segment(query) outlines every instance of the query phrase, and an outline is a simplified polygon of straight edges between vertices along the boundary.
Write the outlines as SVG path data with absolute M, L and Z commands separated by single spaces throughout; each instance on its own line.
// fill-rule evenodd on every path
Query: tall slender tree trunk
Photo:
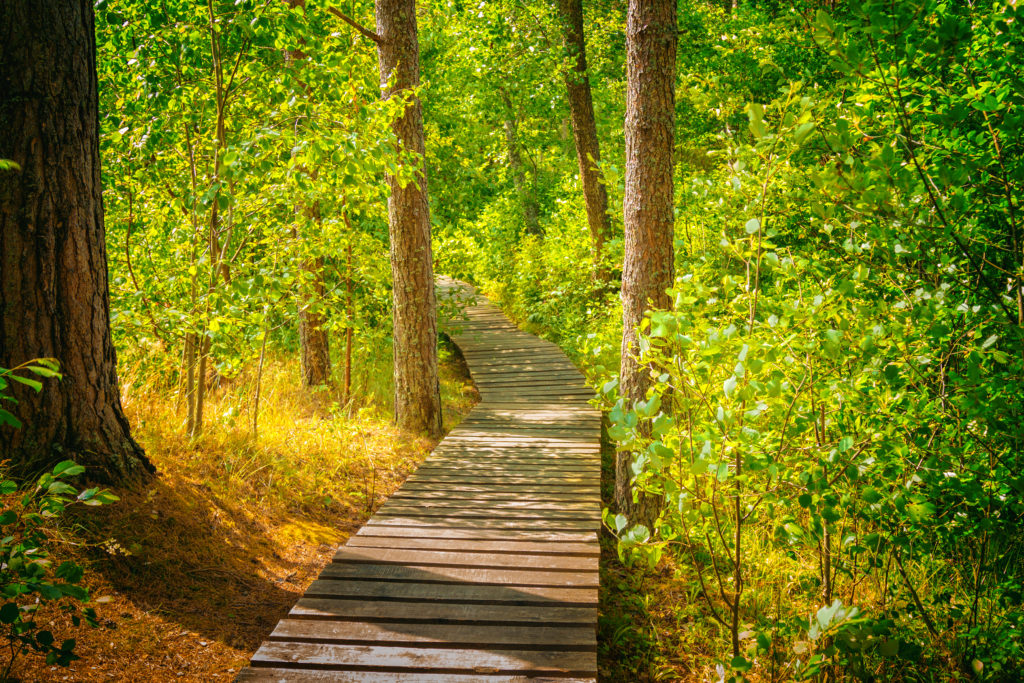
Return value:
M 666 292 L 674 277 L 673 153 L 674 135 L 674 98 L 676 43 L 676 0 L 629 0 L 627 27 L 627 104 L 625 128 L 626 164 L 624 206 L 625 254 L 622 283 L 623 323 L 619 392 L 630 400 L 643 399 L 650 385 L 649 371 L 637 363 L 637 330 L 647 309 L 669 309 L 671 302 Z M 631 453 L 619 453 L 616 464 L 616 502 L 622 511 L 636 521 L 650 523 L 660 502 L 640 494 L 634 504 L 630 481 Z
M 396 423 L 402 428 L 438 437 L 443 429 L 437 368 L 436 306 L 430 234 L 430 223 L 425 166 L 421 166 L 414 182 L 402 186 L 395 177 L 389 176 L 390 197 L 388 202 L 391 264 L 393 279 L 394 309 L 393 313 L 395 406 Z M 384 97 L 405 96 L 420 83 L 419 57 L 415 0 L 376 0 L 375 6 L 380 74 Z M 423 157 L 425 152 L 422 105 L 417 97 L 412 97 L 402 116 L 395 121 L 393 128 L 401 147 L 412 151 Z
M 323 312 L 316 305 L 324 299 L 326 291 L 323 278 L 324 258 L 306 258 L 301 266 L 304 273 L 302 288 L 299 299 L 299 331 L 301 354 L 303 383 L 308 387 L 322 386 L 329 382 L 331 369 L 329 338 L 326 326 L 327 320 Z
M 324 258 L 320 257 L 303 258 L 301 268 L 303 276 L 298 299 L 300 349 L 303 384 L 308 387 L 322 386 L 329 382 L 331 371 L 329 336 L 326 328 L 327 318 L 317 305 L 324 300 L 326 289 L 323 277 Z M 319 226 L 321 219 L 319 201 L 308 207 L 300 205 L 296 210 L 296 215 L 313 221 Z M 309 56 L 299 48 L 286 51 L 285 60 L 288 65 L 298 64 L 303 69 Z M 306 8 L 306 0 L 285 0 L 290 8 Z M 308 103 L 312 99 L 312 94 L 307 84 L 301 83 Z M 302 230 L 297 229 L 293 235 L 299 240 L 307 239 Z M 315 181 L 316 175 L 315 169 L 308 169 L 305 174 Z M 295 124 L 296 133 L 300 133 L 303 129 L 301 118 Z M 305 48 L 305 40 L 300 40 L 298 44 Z
M 599 170 L 600 152 L 586 57 L 582 0 L 559 0 L 559 9 L 563 24 L 563 40 L 566 52 L 572 62 L 571 68 L 566 69 L 564 73 L 581 182 L 583 190 L 592 245 L 595 273 L 599 281 L 606 282 L 609 278 L 609 271 L 602 266 L 602 254 L 605 240 L 610 236 L 611 229 L 608 211 L 608 195 Z
M 0 460 L 9 460 L 19 474 L 25 475 L 69 457 L 88 467 L 90 479 L 120 483 L 145 479 L 155 470 L 132 437 L 122 409 L 109 321 L 108 274 L 101 193 L 94 13 L 92 0 L 3 0 L 0 4 L 0 157 L 16 161 L 21 171 L 0 171 L 0 366 L 9 367 L 40 356 L 58 358 L 64 378 L 59 382 L 49 381 L 40 394 L 15 387 L 19 403 L 14 409 L 25 425 L 20 430 L 0 426 Z
M 518 113 L 507 90 L 502 88 L 500 92 L 504 109 L 504 127 L 508 160 L 527 233 L 537 235 L 541 233 L 539 222 L 539 206 L 533 189 L 535 182 L 531 183 L 527 181 L 518 138 Z

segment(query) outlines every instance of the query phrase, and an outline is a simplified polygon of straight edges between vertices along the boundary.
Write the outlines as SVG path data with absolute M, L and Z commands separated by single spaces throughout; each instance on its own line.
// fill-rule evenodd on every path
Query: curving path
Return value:
M 495 305 L 475 295 L 468 285 L 442 278 L 438 295 L 463 299 L 465 319 L 449 323 L 450 335 L 463 352 L 482 400 L 355 536 L 351 537 L 252 658 L 239 681 L 320 681 L 382 683 L 502 683 L 514 681 L 596 681 L 596 635 L 600 510 L 600 413 L 587 404 L 592 395 L 580 374 L 556 346 L 515 328 Z

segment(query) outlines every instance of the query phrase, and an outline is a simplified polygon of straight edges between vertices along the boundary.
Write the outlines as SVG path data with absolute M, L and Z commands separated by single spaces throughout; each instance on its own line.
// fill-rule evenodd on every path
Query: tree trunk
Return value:
M 345 335 L 344 367 L 343 382 L 343 405 L 347 406 L 351 398 L 352 362 L 353 339 L 355 316 L 355 309 L 353 287 L 353 248 L 350 240 L 346 250 L 346 313 L 347 317 Z M 351 223 L 346 211 L 345 219 L 349 232 L 349 239 L 352 239 Z
M 155 470 L 131 435 L 121 404 L 109 318 L 108 275 L 101 194 L 94 11 L 92 0 L 5 0 L 0 3 L 0 156 L 20 164 L 21 171 L 1 171 L 0 188 L 0 366 L 9 367 L 36 357 L 54 357 L 60 362 L 63 381 L 49 381 L 39 394 L 16 387 L 19 404 L 13 408 L 24 423 L 22 430 L 0 427 L 0 460 L 9 459 L 17 473 L 25 476 L 69 457 L 87 467 L 89 479 L 117 484 L 146 479 Z
M 635 361 L 637 330 L 647 309 L 667 309 L 672 304 L 665 290 L 672 285 L 674 274 L 673 235 L 674 231 L 673 196 L 674 94 L 676 45 L 676 0 L 629 0 L 627 28 L 627 104 L 625 128 L 626 162 L 624 210 L 625 253 L 622 283 L 623 323 L 620 376 L 620 393 L 631 400 L 644 399 L 650 384 L 649 372 Z M 630 453 L 619 453 L 616 464 L 616 502 L 621 510 L 636 521 L 650 522 L 659 502 L 639 495 L 639 502 L 634 504 L 630 486 Z
M 322 311 L 317 310 L 317 305 L 324 300 L 326 289 L 323 277 L 324 258 L 303 258 L 302 265 L 302 279 L 298 303 L 299 315 L 299 333 L 303 384 L 308 387 L 324 386 L 329 382 L 331 371 L 329 336 L 326 329 L 327 318 Z M 297 216 L 312 219 L 319 226 L 321 218 L 319 202 L 315 202 L 307 209 L 301 205 L 296 209 Z M 285 61 L 287 65 L 298 64 L 304 68 L 307 55 L 300 47 L 285 51 Z M 291 8 L 301 7 L 305 12 L 307 0 L 285 0 Z M 310 88 L 300 81 L 307 100 L 313 100 Z M 317 179 L 315 170 L 304 169 L 306 175 L 312 180 Z M 305 239 L 302 230 L 296 229 L 293 236 L 300 240 Z M 300 117 L 295 124 L 296 134 L 303 131 Z M 305 48 L 305 40 L 300 40 L 298 44 Z
M 611 231 L 608 209 L 608 195 L 599 170 L 600 152 L 586 58 L 582 0 L 559 0 L 559 9 L 563 24 L 563 40 L 566 52 L 574 64 L 564 73 L 581 182 L 583 190 L 592 245 L 595 272 L 600 282 L 606 282 L 610 276 L 607 268 L 602 267 L 601 261 L 604 243 Z
M 441 435 L 442 421 L 437 366 L 436 306 L 433 274 L 426 169 L 421 165 L 415 182 L 402 186 L 394 176 L 389 176 L 390 197 L 388 202 L 391 264 L 393 279 L 394 309 L 393 313 L 395 406 L 396 422 L 400 428 L 436 436 Z M 375 6 L 380 74 L 383 97 L 402 96 L 419 85 L 420 79 L 415 0 L 376 0 Z M 425 153 L 422 106 L 418 98 L 412 97 L 402 116 L 392 125 L 400 146 L 423 157 Z
M 508 159 L 527 234 L 541 235 L 539 223 L 539 207 L 533 187 L 536 182 L 535 174 L 532 185 L 527 181 L 518 139 L 518 115 L 509 94 L 504 88 L 500 92 L 505 111 L 504 126 Z
M 304 259 L 302 266 L 304 274 L 299 303 L 299 329 L 303 382 L 308 387 L 322 386 L 329 382 L 331 369 L 329 339 L 326 327 L 326 316 L 316 308 L 316 304 L 323 300 L 326 291 L 322 275 L 325 259 L 319 257 Z

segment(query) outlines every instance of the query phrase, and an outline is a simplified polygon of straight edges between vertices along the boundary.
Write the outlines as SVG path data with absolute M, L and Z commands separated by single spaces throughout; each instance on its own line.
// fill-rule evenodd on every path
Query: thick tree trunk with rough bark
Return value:
M 388 202 L 391 263 L 394 289 L 394 369 L 396 422 L 402 428 L 435 436 L 441 435 L 442 421 L 437 366 L 436 308 L 425 167 L 421 167 L 414 182 L 402 187 L 395 177 L 389 176 L 390 197 Z M 376 0 L 375 6 L 380 74 L 384 97 L 404 96 L 420 82 L 419 57 L 415 0 Z M 401 146 L 422 156 L 425 152 L 422 105 L 415 96 L 392 127 Z
M 627 104 L 625 128 L 626 160 L 624 207 L 625 252 L 622 284 L 623 322 L 619 392 L 630 400 L 643 399 L 650 385 L 649 372 L 635 361 L 637 330 L 647 309 L 668 309 L 672 304 L 665 290 L 672 285 L 674 274 L 673 153 L 674 135 L 674 98 L 676 43 L 676 0 L 629 0 L 627 27 Z M 642 496 L 634 505 L 630 484 L 630 453 L 619 453 L 616 465 L 616 502 L 622 511 L 636 521 L 650 522 L 659 502 Z
M 582 0 L 559 0 L 559 8 L 563 25 L 563 41 L 567 55 L 572 61 L 572 67 L 566 70 L 564 75 L 570 108 L 572 126 L 592 245 L 595 273 L 600 281 L 605 282 L 610 277 L 607 269 L 601 266 L 603 246 L 611 231 L 608 209 L 608 195 L 599 170 L 600 152 L 586 58 Z
M 0 426 L 0 460 L 8 459 L 19 474 L 26 475 L 70 457 L 88 468 L 88 478 L 115 484 L 145 479 L 154 469 L 131 435 L 121 405 L 109 319 L 108 277 L 101 195 L 93 2 L 89 0 L 3 0 L 0 4 L 0 157 L 16 161 L 21 171 L 0 171 L 0 366 L 9 367 L 37 357 L 53 357 L 60 361 L 63 381 L 48 380 L 41 394 L 15 387 L 19 403 L 13 410 L 25 424 L 21 430 Z

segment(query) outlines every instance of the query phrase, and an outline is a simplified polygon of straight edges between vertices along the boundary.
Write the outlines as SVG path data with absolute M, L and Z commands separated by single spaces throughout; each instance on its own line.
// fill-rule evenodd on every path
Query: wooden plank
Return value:
M 491 400 L 487 397 L 506 402 L 514 403 L 528 398 L 531 402 L 554 399 L 561 401 L 584 405 L 595 397 L 596 393 L 588 388 L 580 388 L 569 386 L 509 386 L 478 384 L 476 388 L 483 401 Z
M 540 570 L 475 567 L 427 567 L 415 565 L 329 564 L 322 573 L 320 578 L 356 581 L 372 580 L 403 581 L 419 583 L 495 585 L 536 586 L 598 587 L 598 578 L 596 572 L 586 571 L 573 572 L 563 571 L 555 572 Z
M 498 456 L 487 462 L 450 459 L 434 461 L 421 466 L 418 473 L 425 476 L 437 473 L 448 473 L 460 476 L 469 474 L 490 477 L 494 475 L 522 477 L 526 476 L 547 479 L 573 479 L 581 477 L 589 478 L 600 477 L 600 468 L 587 464 L 570 464 L 554 459 L 547 461 L 525 461 L 511 462 L 503 460 Z
M 510 463 L 562 465 L 580 467 L 588 467 L 600 470 L 600 460 L 594 453 L 570 451 L 545 451 L 538 449 L 494 449 L 481 452 L 477 449 L 462 449 L 453 447 L 443 449 L 423 463 L 457 462 L 476 463 L 483 465 L 498 463 Z
M 290 618 L 310 618 L 348 620 L 362 619 L 372 623 L 377 622 L 445 623 L 527 625 L 531 624 L 585 626 L 596 624 L 597 607 L 482 605 L 437 604 L 424 603 L 414 604 L 395 602 L 369 602 L 362 600 L 307 598 L 301 598 L 289 613 Z
M 598 452 L 581 448 L 550 448 L 525 446 L 517 444 L 492 447 L 477 447 L 472 444 L 450 445 L 422 463 L 429 467 L 437 458 L 438 462 L 451 459 L 460 459 L 483 464 L 491 464 L 503 462 L 545 462 L 550 464 L 599 465 L 600 457 Z
M 524 488 L 518 485 L 501 482 L 467 483 L 454 483 L 450 482 L 442 484 L 428 481 L 407 481 L 402 487 L 401 491 L 443 491 L 489 493 L 518 493 Z M 568 486 L 550 486 L 545 484 L 530 486 L 530 492 L 534 494 L 560 494 L 564 495 L 573 494 L 586 495 L 594 493 L 595 489 L 592 485 Z
M 552 421 L 542 422 L 538 420 L 513 420 L 506 418 L 489 419 L 485 418 L 471 418 L 463 421 L 459 426 L 467 429 L 502 430 L 513 431 L 523 434 L 532 434 L 537 431 L 543 431 L 555 429 L 576 434 L 593 436 L 600 431 L 601 426 L 598 421 L 590 422 Z
M 594 588 L 538 586 L 503 586 L 463 584 L 446 584 L 406 582 L 333 580 L 321 578 L 314 581 L 304 595 L 309 598 L 338 598 L 372 600 L 388 600 L 406 603 L 423 603 L 441 604 L 445 603 L 487 605 L 530 605 L 545 606 L 555 604 L 569 606 L 597 605 L 597 592 Z
M 591 452 L 570 450 L 561 451 L 555 450 L 529 449 L 516 448 L 512 449 L 490 449 L 482 452 L 474 448 L 445 448 L 423 464 L 433 463 L 452 462 L 478 463 L 482 465 L 490 465 L 502 463 L 517 464 L 537 464 L 560 465 L 579 467 L 590 467 L 596 470 L 600 470 L 600 461 L 596 454 Z
M 493 361 L 486 363 L 473 363 L 471 373 L 474 379 L 495 374 L 528 374 L 532 375 L 565 374 L 581 378 L 585 377 L 576 367 L 563 358 L 562 360 L 545 358 L 541 359 L 526 360 L 518 357 L 510 357 L 502 361 Z
M 526 406 L 515 403 L 504 403 L 500 401 L 493 401 L 485 404 L 480 403 L 480 414 L 489 414 L 523 416 L 529 415 L 563 417 L 578 417 L 591 418 L 597 420 L 601 420 L 601 413 L 590 406 L 572 406 L 561 403 L 539 402 Z
M 456 475 L 511 476 L 515 477 L 532 476 L 542 476 L 546 478 L 559 478 L 600 477 L 600 469 L 595 466 L 566 464 L 557 460 L 513 463 L 496 458 L 488 462 L 483 462 L 476 460 L 437 460 L 426 462 L 417 470 L 418 474 L 427 475 L 446 473 Z
M 308 642 L 325 641 L 359 644 L 366 643 L 413 646 L 428 644 L 456 647 L 486 646 L 491 647 L 526 646 L 533 649 L 568 649 L 588 652 L 595 644 L 592 629 L 577 627 L 468 625 L 451 624 L 373 623 L 286 618 L 279 623 L 269 639 L 280 641 L 295 640 Z
M 355 672 L 331 671 L 301 667 L 287 668 L 261 666 L 258 668 L 246 668 L 235 680 L 241 683 L 433 683 L 593 683 L 593 677 L 583 678 L 508 675 L 401 673 L 394 673 L 359 671 Z
M 599 502 L 592 499 L 574 499 L 554 501 L 543 499 L 520 500 L 513 498 L 499 499 L 477 498 L 457 498 L 397 496 L 389 500 L 388 504 L 418 508 L 422 510 L 446 509 L 464 509 L 516 511 L 536 510 L 584 512 L 590 514 L 600 514 L 601 506 Z
M 577 449 L 544 449 L 515 447 L 509 448 L 492 448 L 484 450 L 465 447 L 461 448 L 453 446 L 442 450 L 424 461 L 423 466 L 435 467 L 443 463 L 477 463 L 484 467 L 502 463 L 514 464 L 518 463 L 555 466 L 588 467 L 600 470 L 600 459 L 597 452 Z
M 505 529 L 515 529 L 525 531 L 595 531 L 596 525 L 589 520 L 567 519 L 483 519 L 440 517 L 391 517 L 382 515 L 380 518 L 376 517 L 367 522 L 367 526 L 420 526 L 426 528 L 453 528 L 486 530 Z
M 410 483 L 426 483 L 452 485 L 476 485 L 499 484 L 520 488 L 533 485 L 538 481 L 536 477 L 493 475 L 480 474 L 475 476 L 470 473 L 464 475 L 454 474 L 417 474 L 415 479 L 409 478 Z M 551 478 L 544 481 L 545 488 L 557 490 L 564 488 L 576 488 L 600 485 L 601 479 L 598 475 L 592 476 L 581 476 L 569 478 Z
M 529 504 L 521 506 L 501 506 L 475 502 L 458 504 L 439 504 L 431 505 L 426 502 L 404 499 L 395 499 L 382 506 L 377 513 L 385 516 L 434 517 L 468 517 L 492 519 L 589 519 L 600 515 L 600 507 L 593 505 L 585 506 L 575 505 L 571 506 L 561 505 L 542 506 Z
M 459 499 L 417 498 L 393 496 L 386 504 L 415 507 L 419 509 L 428 509 L 463 508 L 485 510 L 542 510 L 583 512 L 600 515 L 601 505 L 595 502 L 530 500 L 521 500 L 515 499 L 505 500 Z
M 381 507 L 377 512 L 377 516 L 388 517 L 419 518 L 439 518 L 449 520 L 483 519 L 490 520 L 514 520 L 521 521 L 532 520 L 573 521 L 578 520 L 600 522 L 600 512 L 596 510 L 581 510 L 573 509 L 563 510 L 541 509 L 518 509 L 467 507 L 448 506 L 441 508 L 428 507 L 419 505 L 404 505 L 400 500 Z
M 357 532 L 357 536 L 410 537 L 431 539 L 518 540 L 550 543 L 597 543 L 596 531 L 591 529 L 569 530 L 523 529 L 525 530 L 446 527 L 424 526 L 420 520 L 407 525 L 394 524 L 382 525 L 366 525 Z
M 413 550 L 378 548 L 358 548 L 346 546 L 338 549 L 332 561 L 337 564 L 394 564 L 405 565 L 529 569 L 535 569 L 547 571 L 597 571 L 597 559 L 592 557 L 564 556 L 542 556 L 523 554 L 511 556 L 497 554 L 487 555 L 471 553 L 448 552 L 441 550 Z
M 427 500 L 475 501 L 482 503 L 492 502 L 497 503 L 515 501 L 545 503 L 570 503 L 594 505 L 600 506 L 601 502 L 599 496 L 595 493 L 559 493 L 537 494 L 533 492 L 526 493 L 483 491 L 451 491 L 446 489 L 436 490 L 407 490 L 403 488 L 391 497 L 392 499 Z
M 518 442 L 523 440 L 533 443 L 540 439 L 555 439 L 562 443 L 566 442 L 584 445 L 592 449 L 600 445 L 593 443 L 593 434 L 588 435 L 585 430 L 569 428 L 558 426 L 536 426 L 531 429 L 518 429 L 495 425 L 467 425 L 461 424 L 450 434 L 455 442 L 468 438 L 476 438 L 491 444 L 512 441 Z
M 497 472 L 493 471 L 463 472 L 450 468 L 434 468 L 426 467 L 410 476 L 408 482 L 423 482 L 427 481 L 438 482 L 469 483 L 495 483 L 516 484 L 522 487 L 529 486 L 537 481 L 538 473 Z M 546 486 L 561 486 L 570 485 L 575 486 L 600 485 L 600 475 L 596 471 L 592 474 L 582 473 L 569 473 L 564 476 L 542 477 Z
M 512 448 L 525 448 L 548 452 L 554 454 L 588 454 L 596 459 L 601 449 L 599 444 L 592 444 L 575 436 L 561 438 L 544 436 L 532 437 L 525 435 L 520 438 L 481 434 L 471 435 L 467 432 L 466 436 L 458 435 L 449 442 L 443 442 L 442 449 L 478 449 L 482 452 L 508 450 Z M 554 443 L 549 440 L 556 439 Z
M 537 673 L 576 675 L 596 675 L 596 655 L 592 653 L 564 651 L 525 650 L 449 649 L 373 646 L 355 647 L 329 644 L 265 642 L 252 657 L 253 666 L 300 662 L 304 665 L 344 671 L 366 671 L 417 672 L 455 674 L 480 674 L 531 675 Z
M 520 417 L 489 415 L 482 412 L 472 414 L 461 422 L 459 426 L 468 426 L 473 425 L 485 428 L 501 428 L 519 430 L 528 432 L 535 429 L 543 430 L 553 428 L 576 431 L 589 434 L 593 437 L 601 425 L 600 418 L 582 418 L 564 417 L 553 419 L 536 418 L 528 414 Z
M 543 389 L 547 390 L 556 388 L 561 391 L 572 392 L 594 392 L 581 377 L 567 373 L 562 373 L 543 377 L 532 374 L 522 373 L 497 373 L 474 378 L 474 383 L 478 391 L 486 389 Z
M 509 501 L 499 504 L 493 501 L 460 501 L 456 500 L 447 502 L 436 500 L 431 501 L 397 498 L 386 502 L 377 513 L 392 516 L 396 514 L 412 516 L 436 516 L 440 515 L 485 517 L 487 512 L 496 513 L 490 519 L 541 517 L 547 519 L 594 517 L 601 514 L 601 507 L 592 503 L 556 503 L 542 504 L 530 501 L 523 502 Z
M 474 452 L 484 455 L 528 455 L 585 457 L 595 461 L 599 460 L 600 447 L 583 444 L 578 446 L 558 445 L 554 446 L 516 443 L 495 443 L 484 437 L 476 437 L 470 442 L 454 442 L 444 445 L 442 452 Z
M 513 554 L 518 553 L 571 555 L 578 556 L 597 556 L 600 551 L 595 543 L 559 543 L 506 540 L 473 540 L 449 539 L 443 543 L 443 548 L 447 551 Z M 439 548 L 438 540 L 415 537 L 388 537 L 354 536 L 346 542 L 346 547 L 377 547 L 433 550 Z

